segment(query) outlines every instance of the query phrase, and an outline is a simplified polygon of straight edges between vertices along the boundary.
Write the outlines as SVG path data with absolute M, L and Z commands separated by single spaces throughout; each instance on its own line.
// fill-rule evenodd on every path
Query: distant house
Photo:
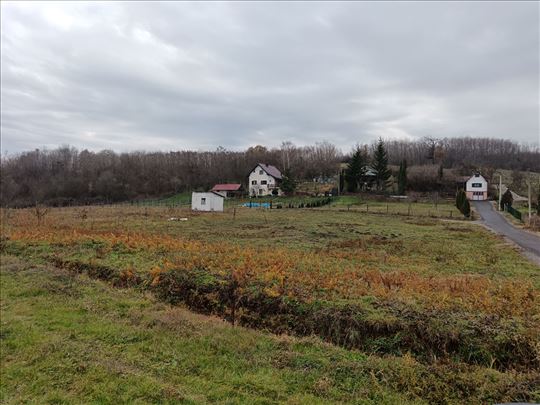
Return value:
M 361 177 L 361 182 L 360 186 L 362 190 L 371 190 L 376 185 L 377 173 L 374 169 L 368 166 L 364 166 L 363 169 L 363 174 Z
M 467 198 L 470 200 L 487 200 L 488 196 L 488 183 L 486 179 L 478 173 L 476 173 L 466 181 L 465 189 Z
M 191 207 L 193 211 L 223 211 L 224 201 L 225 197 L 223 195 L 213 191 L 208 192 L 193 192 L 191 200 Z
M 220 194 L 227 198 L 228 197 L 240 196 L 243 192 L 243 188 L 241 184 L 235 184 L 216 184 L 210 191 L 219 193 Z
M 274 166 L 260 163 L 249 173 L 249 192 L 250 196 L 282 195 L 282 193 L 279 187 L 282 180 L 282 173 Z

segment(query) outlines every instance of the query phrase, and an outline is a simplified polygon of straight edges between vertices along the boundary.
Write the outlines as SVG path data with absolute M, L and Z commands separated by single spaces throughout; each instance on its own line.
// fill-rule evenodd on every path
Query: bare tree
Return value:
M 41 223 L 42 221 L 49 211 L 49 208 L 39 205 L 41 204 L 36 203 L 34 207 L 34 208 L 33 212 L 37 220 L 38 226 L 42 224 Z

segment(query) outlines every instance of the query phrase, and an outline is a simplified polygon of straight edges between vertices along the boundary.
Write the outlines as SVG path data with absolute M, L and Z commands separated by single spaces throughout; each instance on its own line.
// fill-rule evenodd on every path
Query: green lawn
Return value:
M 459 219 L 463 217 L 456 208 L 453 201 L 444 200 L 429 202 L 409 202 L 406 200 L 399 200 L 384 202 L 368 199 L 360 195 L 346 195 L 333 197 L 331 204 L 316 209 L 331 209 L 342 210 L 346 209 L 360 212 L 414 216 L 427 216 Z M 273 209 L 280 205 L 285 209 L 291 204 L 296 207 L 301 203 L 305 205 L 311 203 L 322 200 L 325 197 L 295 196 L 281 196 L 279 197 L 269 196 L 257 198 L 232 198 L 226 199 L 224 204 L 225 208 L 230 210 L 235 207 L 240 207 L 242 204 L 251 202 L 258 203 L 272 203 Z M 189 206 L 191 199 L 191 193 L 185 192 L 167 198 L 138 201 L 135 205 L 152 207 L 167 206 Z
M 319 404 L 334 403 L 382 404 L 411 403 L 487 403 L 523 400 L 540 400 L 535 374 L 507 372 L 462 364 L 433 363 L 424 365 L 408 355 L 400 357 L 367 355 L 326 344 L 315 338 L 297 338 L 271 335 L 227 324 L 218 319 L 194 314 L 180 307 L 172 307 L 156 301 L 149 295 L 133 289 L 115 289 L 104 283 L 48 266 L 37 266 L 10 256 L 2 256 L 1 276 L 1 319 L 0 340 L 1 366 L 0 403 L 68 404 L 77 403 L 111 404 L 132 403 L 261 403 Z

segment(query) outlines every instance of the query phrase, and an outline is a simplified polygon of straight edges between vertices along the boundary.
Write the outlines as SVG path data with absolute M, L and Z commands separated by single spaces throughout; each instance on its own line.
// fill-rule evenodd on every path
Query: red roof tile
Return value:
M 210 190 L 213 191 L 237 191 L 241 188 L 241 184 L 217 184 Z

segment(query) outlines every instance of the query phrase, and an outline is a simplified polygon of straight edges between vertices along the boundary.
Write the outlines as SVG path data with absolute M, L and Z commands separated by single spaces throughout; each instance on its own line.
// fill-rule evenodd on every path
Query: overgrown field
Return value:
M 459 402 L 467 400 L 540 400 L 540 269 L 492 234 L 479 227 L 463 221 L 449 221 L 427 218 L 316 209 L 280 210 L 239 209 L 224 213 L 193 214 L 180 208 L 102 207 L 86 209 L 53 209 L 45 215 L 39 225 L 31 210 L 3 211 L 3 252 L 34 264 L 52 264 L 56 267 L 108 281 L 111 285 L 149 292 L 166 303 L 182 304 L 199 313 L 218 316 L 236 325 L 299 336 L 313 336 L 342 347 L 347 356 L 363 356 L 380 361 L 380 370 L 373 371 L 376 380 L 387 371 L 389 358 L 399 362 L 411 362 L 409 385 L 395 385 L 410 400 L 426 399 L 430 402 Z M 429 396 L 419 376 L 429 368 L 435 392 Z M 464 379 L 491 385 L 491 395 L 471 388 Z M 169 221 L 170 218 L 188 218 L 184 221 Z

